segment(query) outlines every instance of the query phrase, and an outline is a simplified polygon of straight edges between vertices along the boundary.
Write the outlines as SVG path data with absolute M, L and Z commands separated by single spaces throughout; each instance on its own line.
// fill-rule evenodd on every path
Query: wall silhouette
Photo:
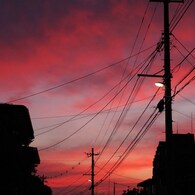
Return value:
M 138 184 L 138 187 L 142 187 L 146 195 L 167 195 L 171 191 L 173 195 L 195 195 L 195 149 L 194 134 L 173 134 L 171 138 L 171 144 L 169 145 L 165 142 L 159 142 L 153 162 L 153 175 L 152 179 L 148 179 Z
M 51 195 L 52 193 L 51 189 L 48 186 L 44 185 L 44 181 L 36 175 L 36 167 L 40 164 L 40 160 L 37 148 L 28 146 L 33 141 L 34 137 L 34 133 L 28 109 L 23 105 L 0 104 L 0 124 L 1 142 L 0 140 L 1 158 L 0 163 L 1 171 L 0 194 L 3 195 Z

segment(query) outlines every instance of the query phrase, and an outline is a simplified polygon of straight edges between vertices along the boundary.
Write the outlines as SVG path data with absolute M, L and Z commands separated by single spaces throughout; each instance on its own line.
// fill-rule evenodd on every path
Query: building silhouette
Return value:
M 50 195 L 52 194 L 51 190 L 48 186 L 44 185 L 44 181 L 40 177 L 36 176 L 36 167 L 40 164 L 40 160 L 37 148 L 28 146 L 33 141 L 34 137 L 34 133 L 28 109 L 22 105 L 0 104 L 0 124 L 1 140 L 0 144 L 1 154 L 1 158 L 0 163 L 1 171 L 0 194 L 3 195 Z
M 153 163 L 153 174 L 152 178 L 139 183 L 137 186 L 144 189 L 146 195 L 167 195 L 167 190 L 171 188 L 172 195 L 195 195 L 195 149 L 194 134 L 172 134 L 171 145 L 167 146 L 167 142 L 159 142 L 154 158 Z
M 194 195 L 195 193 L 195 149 L 194 134 L 172 134 L 171 146 L 169 148 L 170 151 L 168 151 L 167 142 L 159 142 L 154 159 L 153 164 L 153 176 L 152 181 L 153 179 L 154 194 L 159 195 L 166 194 L 167 185 L 167 175 L 169 177 L 173 194 L 174 195 Z M 171 154 L 168 156 L 168 152 Z M 169 171 L 167 174 L 167 170 Z

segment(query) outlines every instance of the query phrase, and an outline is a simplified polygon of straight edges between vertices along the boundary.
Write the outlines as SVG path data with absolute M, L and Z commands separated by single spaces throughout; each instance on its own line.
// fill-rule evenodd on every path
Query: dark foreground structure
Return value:
M 168 147 L 167 142 L 159 142 L 153 162 L 153 175 L 152 179 L 148 179 L 138 184 L 138 187 L 142 187 L 144 190 L 146 195 L 166 195 L 168 190 L 171 190 L 172 195 L 195 195 L 195 149 L 194 134 L 173 134 L 172 136 L 171 143 Z
M 36 168 L 39 163 L 40 165 L 40 160 L 37 148 L 28 146 L 33 141 L 34 137 L 34 133 L 28 109 L 24 106 L 20 105 L 0 104 L 0 123 L 1 143 L 0 141 L 1 156 L 0 165 L 1 169 L 0 194 L 3 195 L 51 195 L 52 193 L 51 189 L 48 186 L 44 185 L 44 181 L 40 177 L 36 176 Z

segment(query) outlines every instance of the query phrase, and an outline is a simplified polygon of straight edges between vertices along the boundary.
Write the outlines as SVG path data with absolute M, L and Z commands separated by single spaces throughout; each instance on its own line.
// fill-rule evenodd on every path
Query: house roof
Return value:
M 151 178 L 150 178 L 148 179 L 147 179 L 137 184 L 138 187 L 143 187 L 150 186 L 152 183 L 153 182 Z

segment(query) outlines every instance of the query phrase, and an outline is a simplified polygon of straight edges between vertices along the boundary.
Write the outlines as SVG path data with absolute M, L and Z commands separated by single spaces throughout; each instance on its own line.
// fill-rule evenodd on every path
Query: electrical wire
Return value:
M 175 87 L 174 92 L 175 95 L 176 91 L 176 90 L 179 84 L 181 84 L 188 76 L 189 78 L 189 76 L 195 69 L 195 67 L 193 68 L 180 80 Z
M 64 171 L 59 173 L 59 174 L 54 175 L 50 176 L 45 175 L 46 179 L 52 179 L 61 177 L 68 174 L 69 173 L 71 172 L 69 171 L 75 170 L 75 168 L 79 166 L 85 161 L 86 161 L 87 158 L 88 160 L 87 156 L 86 158 L 80 161 L 75 165 L 70 168 L 72 169 L 69 169 L 64 172 Z
M 80 112 L 69 119 L 61 123 L 60 123 L 56 126 L 50 129 L 40 133 L 35 136 L 39 136 L 54 130 L 59 127 L 60 127 L 66 123 L 67 123 L 75 119 L 89 109 L 98 103 L 102 100 L 108 95 L 117 87 L 124 81 L 128 78 L 129 79 L 128 83 L 129 82 L 133 79 L 136 74 L 133 74 L 135 75 L 131 78 L 129 78 L 130 74 L 129 74 L 118 83 L 99 99 L 94 103 L 89 106 L 85 109 Z M 114 97 L 118 96 L 122 90 L 120 90 L 118 94 L 118 91 L 117 93 Z M 104 111 L 102 110 L 100 111 L 96 113 L 95 114 L 96 117 L 100 112 Z M 108 103 L 112 102 L 113 99 L 107 103 L 110 104 Z M 139 68 L 137 72 L 141 70 Z M 141 66 L 142 64 L 139 66 L 142 68 Z M 122 89 L 124 89 L 123 87 Z M 126 87 L 126 84 L 125 85 Z
M 80 183 L 80 185 L 76 185 L 78 186 L 71 188 L 73 189 L 67 190 L 77 182 L 81 180 L 82 177 L 83 179 L 84 175 L 82 175 L 80 176 L 74 181 L 69 185 L 67 186 L 63 189 L 62 190 L 64 193 L 65 191 L 67 195 L 68 194 L 76 190 L 80 187 L 84 185 L 86 182 L 86 181 Z
M 103 181 L 109 177 L 110 172 L 111 173 L 115 171 L 121 163 L 125 160 L 128 155 L 134 148 L 143 137 L 155 121 L 157 118 L 159 114 L 160 113 L 156 113 L 155 115 L 156 110 L 156 108 L 153 113 L 150 115 L 149 120 L 146 121 L 146 122 L 138 133 L 136 137 L 134 139 L 126 149 L 120 157 L 110 169 L 108 172 L 109 173 L 102 177 L 102 179 L 101 179 L 97 182 L 96 182 L 95 186 L 100 185 Z
M 177 49 L 178 52 L 184 57 L 182 61 L 177 65 L 173 68 L 173 70 L 174 72 L 176 68 L 180 67 L 182 63 L 186 60 L 194 69 L 195 65 L 191 63 L 188 59 L 188 57 L 192 54 L 195 49 L 194 47 L 189 53 L 188 51 L 188 53 L 185 57 L 180 50 L 175 46 L 174 48 Z
M 176 94 L 178 95 L 184 99 L 188 102 L 192 104 L 193 105 L 195 105 L 195 102 L 194 102 L 188 98 L 187 98 L 180 94 Z
M 120 174 L 112 173 L 114 175 L 124 178 L 134 180 L 141 180 L 137 178 L 134 178 L 126 176 Z M 103 168 L 96 165 L 94 166 L 98 168 L 98 169 L 102 169 Z M 108 170 L 104 169 L 105 174 L 106 173 L 109 173 Z
M 191 54 L 193 53 L 191 52 L 185 47 L 183 43 L 180 43 L 182 42 L 178 40 L 176 36 L 172 33 L 172 35 L 177 42 L 189 53 L 190 53 L 190 54 L 195 60 L 195 56 Z
M 41 150 L 38 151 L 40 151 L 44 150 L 49 149 L 58 145 L 62 143 L 73 136 L 74 135 L 80 131 L 93 120 L 94 120 L 96 116 L 97 116 L 112 102 L 123 90 L 128 85 L 132 78 L 128 80 L 125 84 L 113 98 L 111 98 L 111 100 L 90 119 L 79 128 L 72 133 L 71 134 L 60 141 L 47 147 L 39 149 Z M 51 131 L 59 127 L 68 122 L 74 118 L 78 116 L 85 111 L 97 103 L 95 101 L 95 103 L 89 106 L 89 107 L 82 111 L 81 112 L 70 119 L 60 124 L 56 127 L 50 129 L 46 131 L 40 133 L 37 135 L 41 135 L 49 132 L 50 131 Z M 108 93 L 98 100 L 98 102 L 103 99 L 106 95 L 110 93 L 110 91 L 114 88 L 112 88 Z M 137 72 L 141 70 L 141 68 L 142 68 L 144 67 L 139 67 L 139 70 L 138 68 Z M 155 54 L 156 51 L 152 52 Z M 129 76 L 130 75 L 127 75 L 127 79 Z M 121 80 L 120 83 L 122 82 Z M 114 87 L 115 88 L 117 85 Z
M 116 134 L 116 132 L 120 125 L 128 111 L 128 108 L 127 110 L 125 106 L 123 111 L 122 111 L 120 116 L 119 117 L 115 126 L 107 141 L 99 155 L 97 160 L 96 163 L 101 156 L 102 154 L 103 153 L 110 142 L 114 134 Z M 138 84 L 137 81 L 139 80 L 137 80 L 135 85 L 134 85 L 133 89 L 130 93 L 130 95 L 126 103 L 126 107 L 129 103 L 131 97 L 132 99 L 132 100 L 130 104 L 131 105 L 133 102 L 141 86 L 141 82 L 142 84 L 143 80 Z M 156 56 L 159 51 L 159 44 L 161 48 L 162 46 L 163 45 L 158 43 L 156 49 L 150 56 L 151 59 L 149 60 L 148 65 L 151 65 L 153 63 Z M 134 97 L 132 96 L 133 94 L 134 89 L 135 91 L 136 84 L 137 86 L 137 92 L 134 92 Z M 144 68 L 143 71 L 145 71 L 148 69 Z M 125 110 L 125 112 L 126 114 L 124 114 L 124 110 Z M 162 43 L 161 40 L 160 43 Z M 130 108 L 130 106 L 128 107 Z
M 105 165 L 107 164 L 116 153 L 115 152 L 113 156 L 112 154 L 112 156 L 109 160 Z M 119 149 L 121 147 L 120 145 Z M 116 152 L 118 151 L 117 149 Z
M 179 22 L 189 7 L 189 5 L 186 7 L 185 7 L 181 13 L 182 13 L 181 16 L 177 20 L 174 25 L 172 29 L 173 30 Z M 194 77 L 188 81 L 177 93 L 177 94 L 182 90 L 195 79 L 195 77 Z M 157 118 L 157 114 L 156 114 L 151 121 L 146 127 L 147 130 L 153 123 L 156 119 Z M 142 136 L 139 136 L 139 137 L 135 142 L 134 146 L 132 148 L 139 142 L 146 132 L 145 130 L 145 132 L 140 135 Z M 117 164 L 116 167 L 112 168 L 111 171 L 115 170 L 115 169 L 121 162 Z M 109 176 L 105 177 L 99 181 L 103 182 L 103 180 L 104 180 Z M 191 0 L 190 4 L 192 2 Z M 110 175 L 110 170 L 109 173 Z
M 195 76 L 193 76 L 190 80 L 183 85 L 179 90 L 175 91 L 174 95 L 171 97 L 173 98 L 179 93 L 193 81 L 195 80 Z
M 137 33 L 135 40 L 132 47 L 131 54 L 129 55 L 132 55 L 136 44 L 141 31 L 142 26 L 143 26 L 147 11 L 148 11 L 149 5 L 150 4 L 148 1 L 148 3 L 145 10 L 142 20 Z M 139 49 L 139 53 L 138 51 L 139 54 L 142 48 L 147 35 L 150 27 L 151 25 L 151 23 L 154 17 L 154 15 L 156 11 L 157 5 L 154 10 L 154 12 L 152 16 L 149 24 L 144 37 Z M 119 122 L 119 120 L 121 124 L 122 120 L 119 119 L 123 116 L 121 115 L 120 115 L 118 120 L 117 125 L 120 126 Z M 132 68 L 134 68 L 135 65 L 137 61 L 139 55 L 137 55 L 137 56 L 134 63 Z M 98 136 L 99 138 L 100 133 L 102 130 L 103 126 L 105 123 L 106 119 L 105 118 L 104 123 L 101 128 L 99 133 Z M 126 66 L 123 74 L 122 77 L 122 79 L 127 68 L 128 62 Z M 122 99 L 123 94 L 118 104 L 119 105 Z M 125 115 L 124 113 L 123 118 L 124 120 Z M 109 113 L 108 113 L 106 118 L 108 117 Z M 114 117 L 116 115 L 113 115 L 113 119 Z M 116 127 L 116 125 L 114 129 L 118 128 Z M 97 139 L 97 137 L 95 141 L 96 143 Z M 124 91 L 125 91 L 124 89 L 123 93 L 124 95 Z M 113 132 L 116 133 L 116 132 L 117 131 Z M 129 63 L 129 60 L 128 61 Z M 127 114 L 127 111 L 126 112 Z M 123 112 L 122 113 L 123 115 Z M 106 132 L 107 134 L 107 131 Z
M 130 76 L 128 74 L 125 78 L 118 83 L 105 94 L 99 99 L 95 102 L 90 105 L 86 108 L 77 114 L 73 116 L 69 119 L 65 121 L 60 123 L 56 126 L 55 127 L 41 133 L 37 134 L 37 136 L 39 136 L 54 130 L 59 127 L 60 127 L 65 124 L 69 122 L 74 120 L 75 119 L 79 116 L 81 115 L 88 110 L 98 103 L 111 93 L 114 89 L 118 86 Z M 98 114 L 103 111 L 104 110 L 100 111 L 96 113 L 95 114 L 96 117 L 97 115 Z M 116 97 L 118 95 L 117 93 Z
M 72 117 L 76 115 L 62 115 L 60 116 L 49 116 L 37 117 L 31 118 L 34 120 L 51 119 L 66 117 Z M 75 118 L 71 120 L 73 121 L 78 120 L 92 116 L 96 114 L 98 112 L 90 112 L 92 113 L 80 114 L 82 115 L 78 118 Z M 36 131 L 36 132 L 41 130 L 44 129 L 52 127 L 56 126 L 55 127 L 63 123 L 64 122 L 59 122 L 61 123 L 56 123 L 49 125 L 33 129 Z M 103 110 L 101 114 L 113 112 L 116 112 L 116 111 L 113 110 L 120 107 L 121 108 L 122 108 L 126 105 L 119 105 L 121 106 L 114 107 L 107 109 Z M 146 100 L 151 98 L 153 96 L 149 96 L 144 98 L 143 99 L 137 100 L 136 100 L 133 102 L 134 104 L 139 102 L 146 101 Z M 118 110 L 117 112 L 120 112 L 122 111 Z M 37 136 L 39 135 L 35 135 L 35 137 Z M 158 94 L 161 95 L 161 94 L 162 93 Z
M 72 191 L 72 190 L 71 189 L 71 191 Z
M 145 49 L 139 53 L 137 53 L 131 56 L 129 56 L 123 59 L 109 65 L 99 69 L 95 71 L 79 77 L 66 82 L 60 84 L 53 87 L 48 88 L 44 90 L 39 91 L 25 96 L 14 99 L 7 102 L 5 103 L 11 103 L 19 101 L 24 99 L 28 99 L 28 98 L 42 94 L 62 87 L 68 85 L 72 83 L 86 78 L 98 73 L 107 69 L 113 66 L 115 66 L 131 58 L 135 57 L 141 53 L 143 53 L 148 50 L 155 46 L 155 45 L 152 46 Z
M 170 25 L 170 32 L 172 32 L 176 27 L 183 17 L 184 15 L 187 11 L 190 6 L 193 2 L 193 0 L 186 0 L 182 7 L 179 9 L 177 16 L 174 16 L 174 17 L 171 22 Z
M 111 160 L 118 151 L 122 146 L 128 138 L 137 125 L 138 123 L 141 119 L 150 105 L 151 103 L 154 99 L 159 91 L 159 87 L 158 89 L 155 93 L 152 98 L 147 105 L 137 120 L 131 129 L 121 143 L 115 151 L 111 156 L 107 162 L 102 166 L 102 169 L 104 169 L 104 168 Z M 101 170 L 98 172 L 99 173 Z
M 141 138 L 141 136 L 140 139 L 138 139 L 137 143 Z M 151 123 L 152 125 L 152 122 Z M 143 133 L 143 135 L 144 135 L 144 134 Z
M 185 75 L 184 76 L 175 86 L 174 91 L 174 95 L 172 96 L 175 96 L 177 88 L 187 77 L 189 77 L 190 74 L 195 70 L 195 66 L 193 66 L 193 68 Z M 195 49 L 194 47 L 189 54 L 188 52 L 188 55 L 184 57 L 184 58 L 176 67 L 175 66 L 173 70 L 175 70 L 175 68 L 176 68 L 182 64 L 187 58 Z
M 125 87 L 129 84 L 130 80 L 126 82 L 126 83 L 114 97 L 112 97 L 110 101 L 104 106 L 90 119 L 79 128 L 68 136 L 63 139 L 60 141 L 58 141 L 58 142 L 47 147 L 43 148 L 38 151 L 40 151 L 44 150 L 49 149 L 62 143 L 77 133 L 81 130 L 88 124 L 97 116 L 113 101 L 121 92 Z
M 132 104 L 141 86 L 141 84 L 143 81 L 142 79 L 140 84 L 139 82 L 138 84 L 138 82 L 140 79 L 140 78 L 139 76 L 128 98 L 122 112 L 121 113 L 115 125 L 115 126 L 112 131 L 108 139 L 96 161 L 96 163 L 101 156 L 104 151 L 110 142 L 114 134 L 116 134 L 116 132 L 121 124 L 122 120 L 123 122 L 124 117 L 127 113 L 128 109 L 126 111 L 125 111 L 127 104 L 128 105 L 131 97 L 132 99 L 130 105 Z M 143 68 L 143 71 L 146 71 L 147 69 L 147 67 L 149 67 L 155 58 L 156 54 L 155 52 L 154 55 L 150 60 L 147 66 Z M 134 95 L 133 99 L 132 97 L 133 95 L 134 92 Z M 138 86 L 137 89 L 136 89 L 136 86 Z M 125 112 L 125 114 L 124 115 L 124 110 Z M 136 92 L 135 89 L 137 90 Z
M 175 109 L 173 109 L 173 112 L 179 113 L 181 115 L 185 116 L 186 118 L 190 118 L 191 120 L 191 116 L 185 114 Z

